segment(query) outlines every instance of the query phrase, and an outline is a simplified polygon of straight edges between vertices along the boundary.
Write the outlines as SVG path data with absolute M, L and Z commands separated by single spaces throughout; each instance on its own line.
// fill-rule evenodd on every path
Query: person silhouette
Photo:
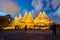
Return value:
M 52 34 L 55 35 L 56 35 L 56 24 L 54 22 L 52 25 Z
M 25 32 L 27 29 L 27 25 L 25 25 Z
M 0 33 L 2 30 L 2 26 L 0 24 Z

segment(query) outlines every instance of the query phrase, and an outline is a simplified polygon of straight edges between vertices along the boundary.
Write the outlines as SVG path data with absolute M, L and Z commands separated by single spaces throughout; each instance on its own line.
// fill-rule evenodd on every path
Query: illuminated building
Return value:
M 9 25 L 5 28 L 3 29 L 10 29 L 8 28 L 13 29 L 14 29 L 16 25 L 20 26 L 18 27 L 22 29 L 25 28 L 26 24 L 27 25 L 27 29 L 31 28 L 34 29 L 34 28 L 37 29 L 47 29 L 48 27 L 53 21 L 50 19 L 49 18 L 46 14 L 45 12 L 40 12 L 36 18 L 34 20 L 31 13 L 32 12 L 26 12 L 28 11 L 25 12 L 23 18 L 20 14 L 17 18 L 17 15 L 12 22 L 9 24 L 11 25 Z

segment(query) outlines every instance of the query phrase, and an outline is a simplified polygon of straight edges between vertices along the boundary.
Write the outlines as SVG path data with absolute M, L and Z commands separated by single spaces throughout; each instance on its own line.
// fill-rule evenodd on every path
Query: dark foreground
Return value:
M 60 31 L 57 31 L 57 35 L 55 36 L 51 34 L 51 30 L 30 30 L 26 31 L 14 30 L 15 31 L 11 30 L 13 31 L 4 31 L 0 32 L 0 40 L 60 40 Z

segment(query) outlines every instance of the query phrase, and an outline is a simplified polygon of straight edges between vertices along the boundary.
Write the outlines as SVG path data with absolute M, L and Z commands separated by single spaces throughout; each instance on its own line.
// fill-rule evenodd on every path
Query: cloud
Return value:
M 52 0 L 51 4 L 53 7 L 55 9 L 60 6 L 60 0 Z
M 33 6 L 35 10 L 42 10 L 43 4 L 42 5 L 42 0 L 33 0 L 32 2 L 32 6 Z
M 59 8 L 60 4 L 60 0 L 32 0 L 32 5 L 34 9 L 33 8 L 32 13 L 33 17 L 36 17 L 40 11 L 52 10 L 52 9 L 56 11 L 55 9 Z M 46 4 L 47 5 L 44 5 L 44 1 Z M 43 7 L 44 7 L 44 8 L 43 9 Z
M 14 13 L 12 14 L 14 14 L 18 13 L 19 9 L 20 9 L 18 5 L 11 0 L 0 0 L 0 10 L 4 11 L 10 14 Z
M 49 6 L 50 8 L 51 4 L 49 0 L 45 0 L 46 4 L 45 8 L 43 9 L 46 10 L 50 9 Z
M 55 23 L 60 24 L 60 7 L 53 13 L 51 13 L 48 15 Z
M 33 18 L 37 17 L 40 11 L 34 10 L 31 11 Z
M 33 8 L 32 13 L 33 17 L 36 17 L 38 14 L 43 8 L 42 0 L 33 0 L 32 3 L 32 5 L 34 9 Z
M 54 22 L 58 24 L 60 24 L 60 0 L 52 0 L 51 3 L 51 4 L 54 10 L 55 8 L 56 10 L 48 15 L 49 17 L 50 15 L 51 20 L 52 18 Z
M 49 18 L 50 18 L 55 22 L 60 24 L 60 0 L 33 0 L 32 3 L 32 5 L 34 9 L 33 8 L 32 13 L 33 17 L 36 17 L 39 13 L 41 11 L 52 10 L 56 10 L 54 12 L 52 11 L 48 14 Z M 45 7 L 44 2 L 46 2 L 46 6 Z M 43 9 L 43 7 L 44 7 L 44 8 Z
M 50 6 L 52 6 L 54 10 L 55 9 L 58 8 L 60 5 L 60 0 L 45 0 L 47 4 L 45 9 L 50 9 Z
M 54 13 L 54 15 L 59 17 L 60 15 L 60 8 L 59 6 L 58 11 L 57 9 Z

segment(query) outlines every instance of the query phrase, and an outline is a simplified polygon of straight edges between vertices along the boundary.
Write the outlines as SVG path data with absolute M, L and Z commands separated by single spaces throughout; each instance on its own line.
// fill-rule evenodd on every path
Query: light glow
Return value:
M 11 29 L 15 28 L 16 25 L 20 26 L 18 27 L 22 29 L 25 28 L 26 24 L 28 29 L 30 28 L 34 29 L 32 28 L 39 29 L 47 29 L 49 24 L 53 23 L 51 22 L 53 21 L 49 19 L 45 12 L 40 12 L 38 16 L 34 19 L 33 18 L 31 13 L 29 12 L 25 12 L 24 16 L 22 18 L 21 14 L 19 17 L 16 16 L 13 21 L 12 21 L 10 25 L 9 25 L 5 28 L 4 29 Z M 34 26 L 34 25 L 39 25 L 35 27 Z M 38 28 L 38 26 L 39 26 L 39 27 Z M 9 28 L 9 27 L 10 27 L 11 28 Z

